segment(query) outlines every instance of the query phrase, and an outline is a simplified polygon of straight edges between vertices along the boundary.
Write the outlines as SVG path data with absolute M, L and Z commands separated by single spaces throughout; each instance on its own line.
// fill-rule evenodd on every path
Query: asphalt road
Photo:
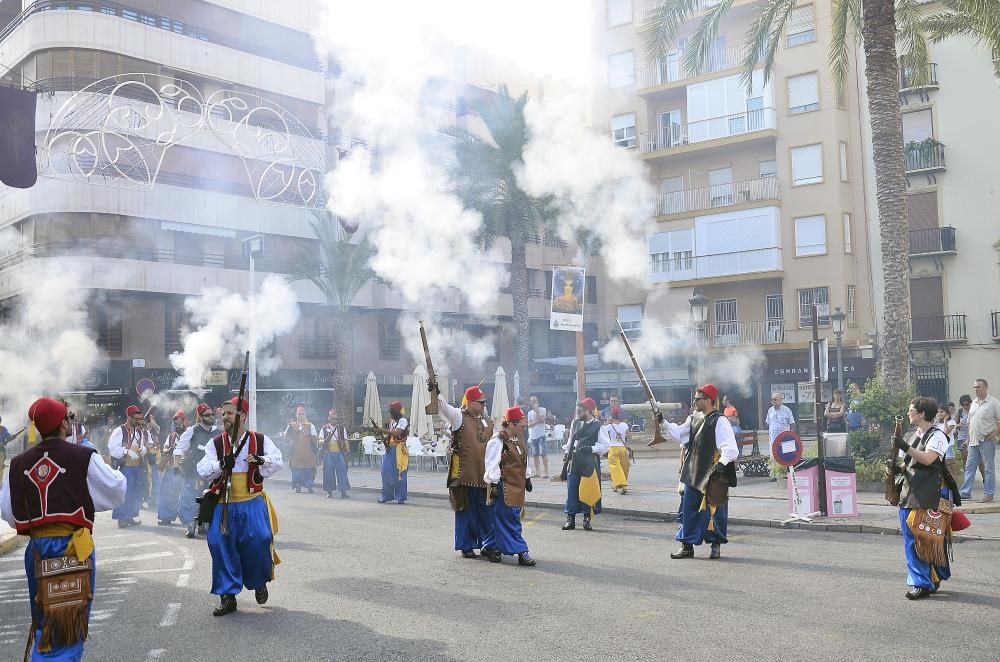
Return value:
M 404 505 L 378 505 L 373 494 L 356 493 L 350 501 L 294 493 L 276 483 L 270 492 L 282 519 L 277 548 L 283 560 L 265 608 L 256 605 L 251 594 L 241 594 L 238 613 L 219 619 L 210 615 L 218 600 L 209 594 L 211 561 L 204 541 L 184 539 L 182 529 L 147 526 L 121 531 L 103 514 L 97 526 L 98 586 L 85 660 L 114 661 L 328 660 L 333 661 L 627 660 L 924 659 L 996 660 L 1000 643 L 996 628 L 1000 610 L 1000 543 L 973 540 L 956 546 L 955 576 L 938 595 L 914 604 L 906 600 L 900 537 L 735 528 L 720 561 L 709 561 L 703 546 L 694 560 L 672 561 L 666 555 L 675 548 L 672 525 L 600 515 L 594 532 L 561 532 L 561 514 L 538 510 L 526 513 L 525 535 L 539 566 L 522 569 L 508 556 L 501 565 L 462 559 L 452 550 L 452 515 L 445 501 L 415 499 Z M 20 550 L 0 559 L 0 660 L 19 660 L 28 619 Z

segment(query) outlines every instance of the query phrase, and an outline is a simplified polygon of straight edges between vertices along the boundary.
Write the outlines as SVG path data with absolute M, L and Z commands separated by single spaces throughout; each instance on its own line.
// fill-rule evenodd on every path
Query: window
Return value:
M 848 171 L 848 160 L 847 143 L 842 141 L 839 144 L 840 168 L 840 177 L 842 182 L 849 182 Z
M 175 299 L 170 299 L 165 302 L 165 316 L 164 329 L 165 339 L 164 346 L 166 356 L 183 351 L 182 334 L 184 329 L 189 327 L 189 317 L 184 308 L 183 300 Z
M 379 320 L 378 335 L 379 333 L 379 356 L 380 360 L 399 360 L 401 345 L 398 327 L 394 318 L 385 318 Z
M 818 78 L 816 72 L 810 73 L 787 78 L 789 114 L 797 114 L 817 110 L 819 106 Z
M 820 255 L 826 253 L 825 215 L 795 218 L 795 227 L 796 256 L 803 256 Z
M 731 167 L 717 169 L 708 171 L 709 189 L 710 205 L 714 207 L 733 205 L 733 176 Z
M 584 295 L 586 303 L 597 304 L 597 280 L 596 276 L 585 276 L 585 290 Z
M 791 149 L 793 185 L 802 185 L 818 183 L 822 183 L 823 179 L 822 156 L 822 144 L 814 144 Z
M 636 143 L 636 117 L 635 113 L 625 113 L 627 114 L 617 115 L 612 118 L 612 133 L 613 141 L 616 146 L 630 148 L 635 147 Z
M 694 270 L 693 255 L 693 230 L 679 230 L 650 235 L 648 241 L 651 260 L 651 267 L 653 274 L 689 271 Z
M 853 327 L 857 325 L 856 316 L 856 285 L 847 285 L 847 296 L 846 300 L 847 302 L 846 321 L 848 326 Z
M 553 272 L 550 270 L 546 270 L 544 273 L 544 297 L 547 301 L 552 299 L 552 286 Z
M 788 16 L 786 27 L 786 47 L 792 47 L 816 41 L 814 6 L 811 4 L 799 6 L 792 9 Z
M 94 322 L 94 330 L 98 347 L 108 354 L 117 356 L 122 354 L 123 346 L 123 321 L 121 301 L 108 300 L 95 304 L 91 317 Z
M 765 319 L 766 337 L 766 343 L 779 343 L 783 342 L 784 321 L 783 304 L 783 294 L 773 294 L 765 296 L 766 321 Z
M 629 339 L 637 339 L 641 336 L 642 313 L 642 304 L 632 304 L 630 305 L 619 305 L 617 308 L 617 319 L 621 324 L 622 328 Z
M 621 25 L 631 22 L 631 0 L 608 0 L 607 7 L 607 23 L 609 27 Z
M 632 51 L 625 51 L 623 52 L 610 55 L 608 61 L 609 79 L 610 87 L 614 88 L 628 86 L 634 84 L 634 68 L 633 55 Z
M 902 129 L 904 145 L 911 142 L 920 142 L 929 138 L 933 138 L 933 121 L 932 112 L 929 108 L 920 111 L 905 113 L 902 116 Z
M 761 178 L 777 176 L 777 167 L 776 160 L 759 161 L 759 175 Z
M 818 317 L 820 326 L 829 326 L 830 322 L 829 313 L 829 296 L 827 287 L 819 287 L 798 290 L 800 327 L 807 328 L 811 328 L 812 324 L 812 308 L 815 304 L 819 306 Z
M 851 215 L 848 213 L 843 213 L 843 225 L 845 253 L 850 255 L 853 251 L 852 233 L 851 224 Z
M 846 84 L 841 84 L 837 85 L 836 92 L 836 97 L 837 107 L 843 109 L 847 109 L 848 102 L 847 97 Z

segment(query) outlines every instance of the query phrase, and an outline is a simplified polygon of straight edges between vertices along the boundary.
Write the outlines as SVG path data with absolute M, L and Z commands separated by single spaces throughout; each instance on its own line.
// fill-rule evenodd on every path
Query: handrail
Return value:
M 944 227 L 910 230 L 909 234 L 910 248 L 910 255 L 921 255 L 947 253 L 957 253 L 956 238 L 956 229 L 950 225 Z
M 744 134 L 775 128 L 775 109 L 771 106 L 728 115 L 705 119 L 642 132 L 639 143 L 641 153 L 649 153 L 704 141 Z
M 911 341 L 916 342 L 951 341 L 963 341 L 967 339 L 965 314 L 942 315 L 915 317 L 911 319 Z
M 772 176 L 686 189 L 674 192 L 661 193 L 653 198 L 650 205 L 650 215 L 655 216 L 682 213 L 722 207 L 738 204 L 780 199 L 780 183 L 777 177 Z
M 740 44 L 718 49 L 713 49 L 709 51 L 700 73 L 689 72 L 684 65 L 684 51 L 678 51 L 675 56 L 668 58 L 662 57 L 658 58 L 650 65 L 641 69 L 637 72 L 638 84 L 639 89 L 647 88 L 681 81 L 703 75 L 708 75 L 735 68 L 740 66 L 747 52 L 744 45 Z

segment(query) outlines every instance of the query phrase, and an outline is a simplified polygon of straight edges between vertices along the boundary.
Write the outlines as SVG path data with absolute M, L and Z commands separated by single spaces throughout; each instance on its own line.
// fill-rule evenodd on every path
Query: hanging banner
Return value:
M 555 266 L 552 273 L 552 295 L 550 319 L 550 329 L 580 332 L 583 330 L 583 310 L 585 298 L 585 269 L 581 267 Z

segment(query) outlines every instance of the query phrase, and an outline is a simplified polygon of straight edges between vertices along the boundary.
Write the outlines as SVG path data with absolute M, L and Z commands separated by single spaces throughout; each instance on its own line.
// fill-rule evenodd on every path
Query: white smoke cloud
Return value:
M 519 185 L 534 196 L 554 195 L 559 212 L 558 223 L 561 237 L 571 242 L 579 229 L 591 232 L 600 242 L 600 250 L 608 276 L 614 280 L 644 284 L 648 275 L 648 259 L 644 227 L 648 214 L 646 203 L 652 195 L 652 189 L 646 178 L 645 167 L 632 151 L 615 147 L 607 134 L 594 131 L 578 120 L 579 102 L 567 96 L 548 94 L 544 100 L 528 102 L 525 112 L 531 138 L 524 152 L 524 166 L 517 172 Z
M 26 420 L 26 412 L 32 401 L 43 395 L 58 397 L 60 393 L 80 389 L 88 375 L 101 361 L 101 353 L 90 334 L 86 308 L 87 293 L 72 285 L 81 280 L 63 263 L 56 274 L 55 269 L 45 270 L 30 262 L 21 281 L 27 286 L 22 292 L 20 302 L 0 328 L 0 398 L 12 432 Z
M 183 351 L 169 356 L 172 366 L 181 373 L 173 386 L 197 390 L 203 386 L 210 370 L 217 365 L 229 366 L 237 361 L 250 347 L 250 317 L 248 300 L 241 295 L 218 288 L 205 288 L 199 297 L 186 298 L 185 305 L 195 329 L 183 336 Z M 272 273 L 265 278 L 256 297 L 255 329 L 257 358 L 257 374 L 266 375 L 278 368 L 281 359 L 271 353 L 263 352 L 277 336 L 285 334 L 294 328 L 300 314 L 295 293 L 284 279 Z
M 419 320 L 423 320 L 428 341 L 428 346 L 435 369 L 439 373 L 456 374 L 451 367 L 461 363 L 471 368 L 479 368 L 495 355 L 495 349 L 498 341 L 497 334 L 492 332 L 475 336 L 465 330 L 443 324 L 440 316 L 432 313 L 419 316 L 409 313 L 399 317 L 398 324 L 404 348 L 414 361 L 421 364 L 425 362 L 422 343 L 419 331 Z

